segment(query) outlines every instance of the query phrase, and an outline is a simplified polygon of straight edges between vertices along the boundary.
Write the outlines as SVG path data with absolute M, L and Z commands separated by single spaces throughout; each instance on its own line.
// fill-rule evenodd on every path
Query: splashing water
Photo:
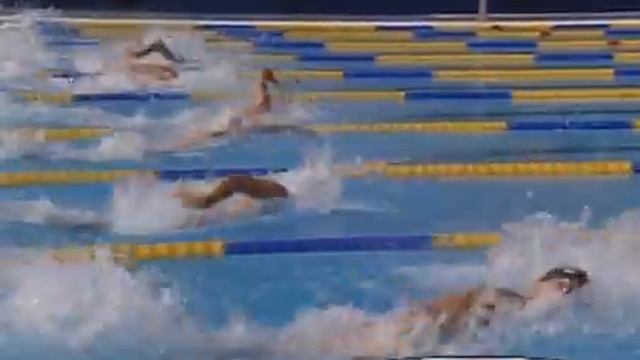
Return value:
M 158 286 L 157 276 L 141 272 L 133 274 L 115 266 L 104 259 L 99 259 L 95 262 L 60 266 L 44 258 L 26 266 L 14 266 L 0 274 L 0 286 L 2 293 L 0 300 L 0 321 L 2 328 L 0 332 L 5 353 L 18 352 L 49 352 L 53 356 L 78 355 L 101 349 L 113 354 L 119 351 L 130 353 L 132 349 L 143 349 L 152 359 L 167 353 L 173 347 L 186 345 L 193 339 L 197 339 L 198 332 L 185 314 L 180 297 L 175 289 Z
M 45 224 L 54 226 L 77 227 L 101 227 L 106 225 L 106 220 L 98 214 L 91 211 L 78 209 L 65 208 L 58 206 L 46 199 L 40 200 L 12 201 L 0 202 L 0 221 L 20 221 L 35 224 Z
M 150 182 L 136 180 L 117 185 L 114 195 L 113 210 L 114 231 L 122 233 L 144 233 L 171 230 L 195 225 L 203 214 L 199 211 L 185 209 L 178 198 L 172 195 L 180 184 Z M 330 210 L 340 201 L 341 191 L 341 183 L 339 178 L 331 173 L 326 159 L 309 160 L 301 169 L 278 175 L 273 177 L 287 187 L 293 195 L 296 207 L 301 210 L 309 210 L 325 212 Z M 207 222 L 223 222 L 232 220 L 233 209 L 242 201 L 241 196 L 235 196 L 217 205 L 209 216 Z M 188 187 L 193 190 L 210 191 L 216 184 L 210 182 L 189 182 Z M 247 214 L 254 212 L 248 209 Z
M 80 159 L 92 161 L 121 160 L 123 159 L 134 160 L 141 160 L 143 157 L 147 148 L 147 144 L 146 140 L 140 133 L 132 132 L 117 132 L 111 135 L 101 138 L 97 146 L 86 149 L 73 149 L 69 148 L 59 151 L 50 157 L 57 159 Z
M 25 75 L 31 75 L 38 70 L 54 63 L 55 57 L 46 49 L 45 45 L 39 35 L 36 26 L 37 15 L 34 13 L 25 13 L 15 17 L 14 18 L 13 26 L 8 26 L 0 28 L 0 45 L 4 49 L 11 49 L 0 54 L 0 77 L 4 80 Z
M 615 333 L 636 332 L 640 323 L 640 319 L 634 315 L 640 289 L 640 282 L 629 274 L 636 273 L 638 265 L 634 255 L 639 249 L 637 237 L 640 214 L 637 210 L 630 210 L 611 220 L 601 229 L 589 229 L 588 224 L 588 213 L 577 223 L 562 222 L 545 213 L 538 214 L 516 224 L 505 225 L 505 243 L 491 251 L 488 264 L 489 279 L 491 283 L 515 286 L 516 283 L 529 283 L 551 267 L 561 265 L 571 265 L 578 266 L 589 272 L 592 281 L 584 300 L 588 302 L 589 317 L 581 323 L 580 329 L 599 329 Z
M 274 178 L 288 189 L 293 196 L 297 210 L 311 210 L 321 212 L 328 212 L 336 206 L 341 198 L 342 194 L 342 185 L 341 178 L 332 172 L 331 153 L 330 148 L 326 147 L 321 151 L 313 150 L 306 155 L 304 164 L 301 168 L 285 173 L 277 175 Z
M 191 223 L 192 213 L 183 207 L 179 198 L 172 196 L 173 191 L 175 191 L 175 184 L 156 182 L 152 179 L 138 179 L 117 184 L 114 190 L 114 195 L 112 207 L 113 231 L 125 234 L 141 234 L 179 229 Z
M 204 38 L 200 35 L 175 32 L 165 32 L 157 29 L 148 31 L 144 36 L 139 46 L 144 43 L 149 44 L 159 39 L 163 40 L 173 51 L 189 61 L 197 61 L 197 72 L 186 68 L 180 70 L 180 75 L 177 80 L 161 85 L 162 90 L 166 90 L 167 86 L 187 89 L 191 91 L 205 90 L 210 92 L 221 91 L 232 91 L 241 92 L 246 89 L 248 83 L 237 75 L 240 70 L 236 63 L 224 57 L 212 55 L 208 52 Z M 135 80 L 128 71 L 124 56 L 126 48 L 133 45 L 125 43 L 115 43 L 106 46 L 74 54 L 73 62 L 76 69 L 84 73 L 95 74 L 95 76 L 79 77 L 67 85 L 76 92 L 128 91 L 143 88 L 156 88 L 158 85 L 146 85 Z M 152 53 L 143 60 L 156 64 L 168 64 L 164 58 Z
M 517 349 L 532 338 L 545 342 L 569 334 L 579 339 L 593 333 L 632 337 L 637 331 L 640 319 L 634 315 L 640 286 L 634 277 L 628 275 L 637 272 L 635 258 L 637 226 L 640 215 L 639 211 L 629 211 L 609 221 L 602 230 L 588 229 L 586 220 L 576 223 L 562 222 L 546 214 L 539 214 L 514 224 L 505 225 L 503 244 L 491 250 L 487 265 L 445 265 L 392 269 L 394 273 L 415 282 L 417 287 L 432 290 L 457 291 L 462 288 L 460 280 L 470 287 L 484 282 L 497 286 L 507 286 L 521 291 L 549 267 L 564 264 L 578 265 L 590 271 L 593 284 L 585 296 L 589 306 L 541 317 L 529 317 L 499 323 L 500 329 L 487 329 L 468 339 L 445 345 L 436 343 L 432 327 L 415 328 L 408 336 L 401 336 L 397 318 L 403 307 L 382 314 L 370 313 L 352 306 L 331 306 L 300 311 L 291 324 L 278 328 L 261 327 L 244 318 L 234 318 L 227 326 L 202 333 L 194 330 L 186 319 L 177 294 L 170 289 L 168 295 L 155 290 L 147 275 L 129 273 L 100 262 L 59 268 L 45 262 L 32 267 L 20 267 L 0 274 L 0 287 L 4 290 L 0 299 L 4 338 L 13 339 L 18 336 L 36 336 L 44 346 L 52 343 L 75 349 L 90 347 L 98 342 L 117 347 L 129 341 L 117 335 L 124 331 L 137 340 L 151 341 L 156 351 L 166 351 L 160 343 L 169 336 L 177 347 L 190 347 L 180 355 L 190 359 L 207 354 L 222 359 L 243 358 L 342 358 L 355 355 L 420 355 L 431 352 L 464 354 L 482 351 L 496 353 Z M 153 202 L 153 193 L 167 184 L 160 184 L 158 189 L 130 186 L 129 193 L 114 201 L 128 200 L 130 206 L 141 201 Z M 168 211 L 152 214 L 166 221 L 177 215 Z M 133 217 L 130 209 L 121 213 L 122 220 Z M 167 209 L 166 201 L 153 208 Z M 166 188 L 164 200 L 171 201 Z M 179 203 L 171 211 L 180 211 Z M 141 224 L 129 223 L 134 229 Z
M 201 224 L 203 212 L 183 208 L 180 199 L 172 195 L 182 184 L 158 182 L 154 179 L 139 178 L 115 184 L 110 216 L 104 216 L 94 213 L 57 206 L 46 200 L 22 201 L 0 203 L 0 220 L 73 227 L 80 226 L 95 226 L 106 227 L 110 220 L 114 232 L 125 234 L 143 234 L 174 230 Z M 291 194 L 296 208 L 300 211 L 329 212 L 338 206 L 342 193 L 341 179 L 331 171 L 330 152 L 326 150 L 321 152 L 311 152 L 304 165 L 299 169 L 272 177 L 285 186 Z M 135 135 L 128 137 L 123 133 L 103 139 L 100 147 L 91 151 L 65 150 L 65 158 L 70 158 L 75 154 L 83 159 L 100 160 L 107 158 L 134 156 L 141 154 L 144 148 L 144 142 Z M 222 223 L 230 221 L 237 215 L 235 210 L 242 201 L 242 196 L 237 195 L 218 205 L 207 214 L 206 223 Z M 203 191 L 209 191 L 216 186 L 216 182 L 199 182 L 190 182 L 189 187 L 195 189 L 199 188 Z M 260 212 L 247 209 L 246 216 L 260 214 Z M 132 147 L 128 149 L 122 143 L 129 143 Z
M 416 287 L 435 291 L 456 292 L 467 286 L 472 287 L 485 283 L 494 286 L 508 287 L 524 293 L 534 280 L 551 267 L 561 265 L 577 265 L 589 271 L 592 284 L 550 312 L 527 311 L 511 318 L 498 319 L 491 327 L 454 339 L 448 343 L 437 343 L 432 329 L 420 329 L 406 342 L 404 336 L 398 336 L 396 317 L 401 308 L 382 314 L 367 313 L 353 306 L 331 306 L 325 309 L 313 308 L 300 312 L 293 322 L 281 329 L 269 329 L 276 340 L 264 352 L 276 358 L 295 355 L 307 358 L 340 358 L 358 355 L 392 355 L 457 354 L 518 352 L 531 346 L 546 346 L 560 342 L 583 344 L 593 336 L 635 339 L 640 322 L 636 313 L 640 283 L 632 274 L 637 272 L 637 237 L 640 211 L 632 210 L 612 219 L 601 229 L 588 229 L 588 216 L 575 223 L 560 221 L 547 214 L 538 214 L 504 227 L 504 243 L 491 250 L 486 265 L 445 265 L 404 268 L 393 271 L 417 283 Z M 266 346 L 248 342 L 251 334 L 245 334 L 248 347 Z M 576 353 L 587 356 L 591 351 L 588 347 Z M 561 346 L 560 351 L 568 351 Z

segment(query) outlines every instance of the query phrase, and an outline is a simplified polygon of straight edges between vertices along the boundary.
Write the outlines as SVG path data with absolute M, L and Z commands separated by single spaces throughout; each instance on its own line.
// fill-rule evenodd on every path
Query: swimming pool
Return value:
M 5 358 L 151 359 L 254 358 L 346 358 L 349 345 L 335 340 L 356 325 L 415 299 L 429 298 L 484 283 L 524 290 L 525 284 L 553 265 L 573 263 L 589 270 L 594 282 L 585 297 L 561 312 L 525 321 L 508 322 L 437 349 L 436 353 L 546 356 L 573 359 L 636 358 L 639 319 L 634 315 L 640 283 L 632 276 L 636 271 L 638 178 L 630 168 L 610 176 L 584 177 L 576 168 L 585 161 L 639 161 L 636 126 L 640 96 L 633 43 L 640 32 L 640 23 L 551 28 L 551 39 L 538 39 L 536 26 L 513 32 L 498 28 L 479 30 L 448 23 L 359 31 L 343 25 L 343 40 L 324 40 L 326 28 L 268 29 L 252 26 L 210 26 L 183 34 L 174 28 L 177 47 L 199 58 L 205 69 L 185 70 L 184 81 L 174 88 L 132 89 L 125 79 L 114 73 L 100 80 L 86 75 L 40 82 L 33 80 L 33 70 L 92 72 L 96 62 L 109 61 L 122 45 L 108 41 L 115 34 L 126 39 L 145 33 L 130 27 L 59 24 L 52 18 L 26 16 L 0 40 L 16 51 L 0 59 L 3 65 L 2 119 L 6 127 L 109 127 L 114 133 L 96 139 L 43 143 L 8 133 L 2 136 L 0 171 L 145 169 L 180 170 L 263 167 L 291 169 L 287 179 L 305 195 L 298 205 L 276 214 L 214 222 L 198 228 L 175 229 L 182 215 L 164 185 L 153 182 L 94 182 L 47 185 L 0 187 L 0 231 L 8 265 L 2 275 L 2 337 Z M 437 234 L 501 232 L 502 244 L 489 250 L 374 251 L 230 256 L 220 259 L 189 258 L 141 263 L 137 271 L 128 271 L 105 260 L 60 265 L 38 257 L 27 265 L 11 266 L 9 259 L 25 255 L 15 248 L 52 248 L 114 243 L 148 243 L 222 239 L 235 242 Z M 179 152 L 148 151 L 155 145 L 175 139 L 198 115 L 217 120 L 246 93 L 251 81 L 236 76 L 254 72 L 265 64 L 300 81 L 287 80 L 285 93 L 296 101 L 274 119 L 311 127 L 324 124 L 432 123 L 434 128 L 411 126 L 393 132 L 393 127 L 370 127 L 315 136 L 307 134 L 256 134 L 217 142 L 209 147 Z M 469 164 L 493 162 L 570 162 L 572 177 L 537 168 L 527 176 L 490 176 L 477 170 L 469 176 L 391 176 L 339 177 L 331 171 L 330 163 L 360 164 L 371 160 L 399 164 Z M 390 46 L 402 36 L 407 42 L 444 43 L 414 58 Z M 215 30 L 226 42 L 240 41 L 240 50 L 228 50 L 219 41 L 205 47 L 201 38 L 213 38 Z M 460 124 L 490 122 L 492 131 L 471 131 Z M 490 70 L 477 59 L 459 60 L 470 54 L 490 59 Z M 388 48 L 402 58 L 392 61 L 378 54 Z M 223 101 L 201 101 L 223 92 L 233 93 Z M 359 43 L 378 45 L 362 53 Z M 259 55 L 276 55 L 265 63 L 250 47 Z M 111 226 L 87 226 L 98 220 Z

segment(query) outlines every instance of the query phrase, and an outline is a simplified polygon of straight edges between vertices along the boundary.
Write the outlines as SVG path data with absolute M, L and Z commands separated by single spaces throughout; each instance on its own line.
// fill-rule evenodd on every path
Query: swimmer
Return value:
M 279 80 L 275 77 L 273 70 L 266 68 L 262 70 L 260 78 L 256 85 L 255 103 L 244 108 L 230 116 L 226 129 L 218 131 L 199 133 L 194 134 L 181 141 L 178 147 L 183 149 L 208 140 L 212 138 L 217 138 L 233 134 L 238 134 L 252 128 L 259 127 L 261 118 L 263 115 L 271 112 L 273 108 L 273 100 L 270 88 L 271 84 L 280 84 Z M 290 130 L 290 127 L 285 130 Z
M 437 327 L 441 339 L 446 339 L 468 330 L 472 330 L 490 325 L 496 317 L 513 315 L 531 310 L 532 307 L 539 309 L 543 303 L 549 309 L 559 304 L 557 300 L 564 299 L 585 286 L 590 282 L 588 273 L 580 268 L 567 266 L 553 268 L 549 270 L 534 283 L 528 295 L 523 295 L 510 289 L 496 288 L 474 288 L 460 294 L 449 295 L 434 301 L 424 301 L 414 304 L 406 311 L 400 314 L 398 318 L 404 329 L 405 334 L 411 332 L 421 322 L 426 321 L 433 326 Z
M 136 49 L 130 48 L 126 50 L 125 57 L 125 62 L 128 70 L 132 75 L 137 77 L 141 76 L 149 81 L 164 83 L 177 79 L 179 75 L 178 71 L 173 65 L 183 63 L 185 59 L 170 50 L 166 44 L 162 39 L 159 39 L 146 46 Z M 165 62 L 151 61 L 144 59 L 153 54 L 159 54 Z
M 73 82 L 78 77 L 89 77 L 93 78 L 107 75 L 113 72 L 126 72 L 132 80 L 143 85 L 156 84 L 163 84 L 175 80 L 180 76 L 176 65 L 185 64 L 185 59 L 169 49 L 164 40 L 158 39 L 148 45 L 143 45 L 138 42 L 139 47 L 131 46 L 127 47 L 122 61 L 117 61 L 105 66 L 102 71 L 90 72 L 49 72 L 48 76 Z M 152 59 L 152 54 L 158 54 L 161 58 Z
M 172 52 L 166 44 L 162 39 L 158 39 L 149 45 L 138 50 L 130 49 L 127 51 L 127 55 L 132 58 L 140 59 L 153 53 L 157 53 L 161 55 L 165 60 L 174 63 L 183 63 L 186 61 L 183 57 Z
M 231 209 L 227 209 L 226 216 L 245 214 L 249 212 L 260 212 L 263 210 L 264 201 L 273 200 L 283 200 L 288 199 L 291 195 L 289 190 L 283 185 L 277 181 L 263 178 L 257 178 L 250 175 L 231 175 L 218 183 L 210 192 L 197 192 L 185 189 L 180 189 L 173 194 L 181 199 L 183 207 L 189 209 L 215 209 L 217 205 L 235 195 L 243 195 L 241 202 L 237 203 Z
M 272 95 L 270 91 L 269 84 L 280 84 L 271 69 L 262 69 L 260 80 L 256 83 L 255 96 L 255 103 L 243 109 L 230 117 L 227 130 L 219 131 L 215 131 L 209 134 L 209 137 L 218 137 L 227 135 L 229 133 L 239 133 L 248 128 L 254 127 L 259 125 L 261 116 L 272 111 Z
M 325 313 L 334 319 L 336 329 L 314 332 L 312 341 L 308 339 L 309 334 L 304 334 L 305 339 L 310 345 L 309 353 L 331 357 L 348 358 L 362 360 L 378 360 L 432 355 L 447 352 L 447 346 L 451 341 L 464 343 L 477 334 L 477 330 L 498 323 L 501 318 L 508 318 L 527 311 L 527 307 L 534 301 L 544 301 L 554 298 L 567 298 L 589 283 L 589 275 L 583 270 L 572 267 L 557 267 L 549 270 L 534 282 L 528 295 L 523 295 L 511 289 L 479 287 L 433 300 L 420 301 L 403 308 L 394 309 L 386 313 L 372 316 L 351 307 L 330 307 Z M 294 342 L 297 334 L 293 331 L 281 339 L 279 351 L 286 353 L 289 349 L 289 343 Z M 333 326 L 320 323 L 319 327 Z

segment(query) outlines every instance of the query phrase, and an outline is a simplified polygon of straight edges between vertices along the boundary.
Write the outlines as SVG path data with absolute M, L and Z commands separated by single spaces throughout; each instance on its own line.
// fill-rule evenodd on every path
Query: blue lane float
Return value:
M 368 55 L 346 54 L 321 54 L 319 55 L 299 55 L 297 61 L 304 63 L 305 62 L 311 63 L 318 62 L 357 62 L 368 63 L 372 65 L 376 63 L 376 57 L 372 55 Z
M 537 41 L 525 40 L 490 40 L 477 39 L 466 42 L 468 47 L 473 50 L 482 50 L 498 48 L 507 49 L 516 49 L 522 51 L 534 51 L 537 49 L 538 45 Z
M 335 237 L 304 239 L 234 242 L 227 243 L 225 247 L 227 255 L 243 255 L 299 253 L 336 252 L 363 251 L 407 251 L 428 250 L 433 248 L 434 235 L 413 235 L 405 236 L 392 235 L 388 236 L 365 236 Z
M 536 61 L 541 62 L 578 62 L 601 61 L 613 61 L 614 55 L 610 52 L 568 52 L 564 53 L 542 53 L 536 55 Z
M 608 29 L 605 34 L 609 37 L 615 38 L 634 37 L 640 37 L 640 29 Z
M 113 101 L 118 101 L 125 100 L 140 101 L 163 100 L 187 100 L 191 98 L 191 94 L 189 92 L 181 91 L 162 91 L 158 92 L 129 92 L 107 93 L 76 94 L 74 94 L 72 98 L 73 102 Z
M 201 180 L 209 178 L 222 177 L 233 175 L 244 175 L 261 176 L 289 171 L 289 169 L 282 167 L 244 167 L 240 168 L 227 168 L 207 169 L 203 168 L 185 169 L 166 169 L 154 171 L 155 176 L 160 179 L 165 181 L 192 180 Z
M 429 79 L 433 78 L 433 71 L 426 69 L 399 68 L 395 69 L 357 69 L 351 70 L 347 69 L 343 70 L 343 74 L 342 78 L 345 80 L 356 79 L 389 78 L 398 78 L 421 79 Z
M 429 29 L 414 29 L 414 38 L 417 40 L 432 40 L 436 39 L 449 40 L 465 40 L 470 38 L 474 38 L 476 35 L 476 31 L 441 31 Z
M 512 120 L 507 122 L 507 131 L 517 131 L 570 130 L 630 130 L 635 128 L 635 121 L 631 120 L 570 120 L 564 121 L 542 120 L 535 121 Z
M 285 41 L 281 40 L 275 41 L 270 41 L 257 41 L 254 43 L 256 50 L 277 50 L 292 51 L 319 50 L 326 50 L 326 43 L 319 41 Z
M 96 46 L 100 45 L 100 40 L 96 39 L 86 39 L 79 38 L 75 39 L 71 39 L 51 40 L 45 42 L 46 46 L 54 47 L 57 46 Z
M 405 101 L 439 100 L 512 100 L 512 92 L 508 90 L 490 90 L 476 91 L 472 90 L 468 91 L 430 90 L 422 91 L 410 91 L 405 93 L 404 97 Z
M 614 72 L 616 79 L 632 78 L 640 76 L 640 68 L 634 67 L 619 67 L 621 68 L 616 68 L 615 67 Z

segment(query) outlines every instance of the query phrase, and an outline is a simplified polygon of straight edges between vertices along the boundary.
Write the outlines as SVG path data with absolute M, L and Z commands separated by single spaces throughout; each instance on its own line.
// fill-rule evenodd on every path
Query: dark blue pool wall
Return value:
M 374 15 L 378 14 L 397 15 L 411 15 L 445 13 L 472 13 L 477 11 L 477 0 L 437 1 L 433 0 L 267 0 L 218 1 L 214 0 L 195 0 L 163 1 L 153 0 L 116 0 L 106 1 L 84 0 L 1 0 L 4 8 L 17 6 L 50 7 L 67 10 L 97 10 L 165 12 L 227 14 L 283 14 L 287 15 L 304 14 L 327 14 Z M 640 10 L 640 0 L 489 0 L 489 11 L 495 13 L 535 13 L 558 12 L 595 12 L 612 11 L 619 12 Z

